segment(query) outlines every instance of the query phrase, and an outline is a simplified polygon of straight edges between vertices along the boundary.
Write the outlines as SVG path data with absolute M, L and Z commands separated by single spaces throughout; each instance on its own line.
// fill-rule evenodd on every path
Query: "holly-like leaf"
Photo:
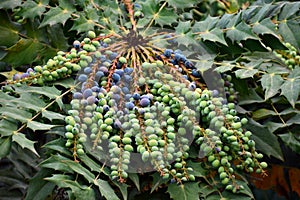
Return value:
M 283 20 L 279 25 L 279 26 L 278 30 L 281 35 L 283 38 L 285 42 L 289 42 L 290 43 L 294 46 L 299 49 L 300 47 L 300 38 L 298 35 L 298 34 L 300 31 L 300 29 L 299 22 L 295 20 Z
M 113 200 L 119 200 L 119 199 L 115 192 L 112 188 L 110 184 L 106 181 L 104 180 L 98 179 L 94 182 L 98 187 L 100 192 L 106 199 Z
M 14 44 L 18 41 L 19 37 L 18 33 L 19 29 L 19 27 L 14 23 L 10 20 L 6 12 L 2 11 L 0 11 L 0 46 L 8 46 L 8 47 Z
M 22 4 L 22 9 L 20 13 L 21 16 L 25 18 L 29 18 L 32 19 L 36 17 L 37 16 L 41 16 L 46 10 L 46 6 L 48 5 L 49 1 L 50 0 L 42 0 L 37 3 L 33 1 L 25 1 L 23 5 Z
M 42 110 L 42 116 L 50 120 L 51 121 L 54 119 L 64 120 L 65 116 L 57 112 L 50 111 L 46 110 Z
M 21 5 L 22 3 L 22 1 L 18 0 L 2 0 L 0 3 L 0 9 L 12 9 L 17 7 Z
M 234 62 L 230 61 L 223 61 L 220 66 L 217 67 L 213 70 L 218 72 L 220 73 L 223 73 L 229 71 L 231 71 L 236 65 Z
M 267 74 L 262 75 L 261 80 L 260 78 L 261 84 L 262 86 L 265 91 L 265 100 L 266 100 L 272 97 L 278 93 L 279 93 L 280 88 L 283 82 L 283 80 L 281 76 L 279 75 L 274 74 L 276 73 L 270 73 L 272 74 L 267 73 Z
M 1 137 L 10 136 L 18 129 L 17 122 L 13 120 L 2 119 L 1 121 L 0 119 L 0 133 Z
M 300 79 L 296 78 L 288 78 L 288 79 L 284 81 L 280 88 L 281 90 L 281 95 L 285 96 L 286 98 L 292 106 L 293 108 L 295 107 L 295 103 L 297 100 L 299 96 L 300 90 Z
M 35 121 L 28 121 L 27 126 L 29 128 L 33 130 L 33 131 L 40 130 L 49 130 L 54 127 L 58 125 L 52 125 L 39 122 Z
M 243 79 L 246 78 L 253 78 L 253 77 L 258 71 L 258 69 L 255 69 L 251 67 L 248 67 L 244 69 L 240 69 L 235 71 L 235 75 L 239 78 Z
M 272 110 L 267 109 L 263 108 L 256 110 L 252 113 L 252 117 L 254 120 L 258 120 L 263 119 L 270 116 L 276 115 L 276 113 Z
M 169 5 L 174 7 L 175 8 L 179 8 L 181 9 L 194 7 L 193 6 L 199 1 L 195 0 L 190 0 L 186 1 L 178 0 L 166 0 L 166 3 L 167 1 Z
M 140 191 L 140 185 L 139 176 L 135 173 L 129 173 L 128 177 L 132 180 L 136 187 L 137 187 L 138 191 Z
M 80 17 L 78 19 L 74 20 L 74 23 L 71 29 L 69 30 L 76 30 L 77 32 L 78 33 L 85 32 L 89 30 L 93 30 L 95 25 L 95 22 L 93 20 L 87 19 L 84 15 L 80 15 Z
M 283 20 L 290 19 L 292 16 L 297 15 L 298 12 L 299 14 L 300 4 L 299 2 L 291 2 L 293 3 L 286 2 L 283 7 L 281 11 L 278 16 L 278 20 L 282 21 Z
M 160 173 L 156 173 L 152 175 L 153 179 L 152 183 L 151 192 L 149 193 L 152 193 L 161 185 L 168 182 L 170 180 L 166 179 L 164 179 L 158 174 Z
M 277 136 L 272 133 L 267 129 L 263 126 L 257 122 L 251 119 L 250 119 L 247 125 L 245 125 L 245 128 L 253 133 L 252 138 L 256 143 L 256 148 L 265 154 L 269 156 L 273 156 L 278 159 L 280 160 L 284 160 L 280 146 L 279 142 L 278 141 Z
M 176 184 L 171 184 L 168 186 L 168 190 L 167 190 L 170 195 L 172 199 L 177 200 L 191 200 L 191 199 L 195 200 L 199 199 L 199 187 L 197 182 L 193 182 L 195 183 L 187 183 L 178 185 Z
M 264 19 L 260 22 L 256 22 L 253 26 L 253 32 L 257 34 L 258 35 L 270 34 L 276 37 L 278 37 L 276 31 L 276 26 L 272 21 L 270 18 L 265 18 L 267 19 Z
M 0 150 L 1 148 L 0 155 L 0 160 L 9 154 L 11 150 L 12 140 L 12 138 L 10 137 L 1 137 L 0 140 Z
M 43 27 L 49 25 L 51 26 L 55 24 L 59 24 L 59 23 L 64 25 L 66 21 L 70 18 L 71 15 L 74 10 L 75 9 L 72 9 L 68 10 L 67 8 L 63 9 L 59 7 L 53 7 L 55 8 L 51 8 L 48 12 L 44 14 L 44 18 L 41 24 L 40 23 L 40 27 Z
M 34 142 L 30 140 L 25 137 L 25 134 L 19 132 L 14 134 L 13 133 L 12 140 L 12 141 L 18 143 L 23 149 L 26 148 L 28 149 L 34 153 L 38 156 L 39 156 L 35 149 L 34 144 L 36 142 Z
M 7 53 L 3 60 L 4 61 L 13 65 L 19 66 L 23 64 L 29 64 L 33 62 L 37 59 L 38 55 L 38 51 L 42 49 L 44 47 L 43 46 L 39 41 L 32 39 L 27 39 L 21 38 L 16 44 L 12 46 L 7 49 Z
M 277 135 L 282 139 L 282 140 L 285 144 L 287 146 L 293 150 L 294 152 L 298 153 L 300 150 L 300 140 L 296 138 L 294 134 L 290 132 L 286 133 Z
M 11 107 L 0 107 L 0 114 L 1 112 L 0 118 L 5 118 L 10 117 L 8 118 L 14 119 L 20 121 L 24 123 L 33 116 L 32 115 L 30 112 L 23 110 Z
M 228 28 L 228 31 L 226 32 L 226 36 L 231 39 L 232 42 L 240 42 L 240 41 L 249 39 L 258 40 L 259 38 L 252 32 L 252 28 L 243 21 L 242 21 L 238 24 Z

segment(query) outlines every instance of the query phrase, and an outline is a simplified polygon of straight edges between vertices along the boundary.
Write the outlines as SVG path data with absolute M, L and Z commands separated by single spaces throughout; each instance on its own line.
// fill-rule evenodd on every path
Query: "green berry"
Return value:
M 158 146 L 158 144 L 157 140 L 153 139 L 152 139 L 148 141 L 149 146 L 153 147 L 154 146 Z
M 215 168 L 218 168 L 220 165 L 220 161 L 219 160 L 215 160 L 212 162 L 212 166 Z
M 87 36 L 92 39 L 96 37 L 96 35 L 94 31 L 88 31 Z
M 83 149 L 77 149 L 77 154 L 80 155 L 84 155 L 84 153 L 85 153 Z
M 260 165 L 262 168 L 267 168 L 268 166 L 266 162 L 261 162 Z
M 73 133 L 69 132 L 66 132 L 65 135 L 67 139 L 72 139 L 74 137 Z

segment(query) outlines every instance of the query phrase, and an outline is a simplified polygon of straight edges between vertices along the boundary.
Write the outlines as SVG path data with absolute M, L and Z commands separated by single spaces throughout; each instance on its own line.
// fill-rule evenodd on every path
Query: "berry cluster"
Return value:
M 273 51 L 274 55 L 280 59 L 287 67 L 288 65 L 288 69 L 292 70 L 296 67 L 299 67 L 300 65 L 300 56 L 296 48 L 289 43 L 285 43 L 285 46 L 289 49 L 285 50 L 275 50 Z
M 65 117 L 66 127 L 66 147 L 72 150 L 75 161 L 86 152 L 95 154 L 111 168 L 111 177 L 122 182 L 126 181 L 129 172 L 147 172 L 155 170 L 164 178 L 179 182 L 192 181 L 196 179 L 187 161 L 190 157 L 190 145 L 196 146 L 207 168 L 218 172 L 220 181 L 228 189 L 235 191 L 242 188 L 236 184 L 234 172 L 238 169 L 248 172 L 264 173 L 266 163 L 257 161 L 263 156 L 255 151 L 255 143 L 250 137 L 252 132 L 246 131 L 241 126 L 247 122 L 246 118 L 240 119 L 236 114 L 235 103 L 227 103 L 226 99 L 220 97 L 218 90 L 208 90 L 202 77 L 194 65 L 180 50 L 162 49 L 155 46 L 151 43 L 151 37 L 143 37 L 130 33 L 123 37 L 119 35 L 102 35 L 98 36 L 90 30 L 82 42 L 74 41 L 72 49 L 68 53 L 60 52 L 43 67 L 37 66 L 24 77 L 15 77 L 13 83 L 30 82 L 40 84 L 70 75 L 74 72 L 78 73 L 76 80 L 77 89 L 73 92 L 72 107 L 68 112 L 69 116 Z M 225 82 L 225 91 L 229 100 L 235 101 L 233 88 L 230 75 L 223 75 Z

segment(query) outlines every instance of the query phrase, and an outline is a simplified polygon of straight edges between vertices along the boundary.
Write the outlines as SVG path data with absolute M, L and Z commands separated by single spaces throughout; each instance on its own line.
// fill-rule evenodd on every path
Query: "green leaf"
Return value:
M 17 25 L 10 20 L 6 12 L 2 11 L 0 11 L 0 33 L 1 31 L 0 38 L 0 46 L 6 46 L 8 47 L 14 44 L 18 41 L 19 37 L 18 33 L 19 29 Z M 1 2 L 0 5 L 1 7 Z
M 98 164 L 93 160 L 85 154 L 83 155 L 79 155 L 80 160 L 84 163 L 89 167 L 91 171 L 100 172 L 101 172 L 108 176 L 110 175 L 110 171 L 106 168 L 105 168 L 101 165 Z
M 285 2 L 285 3 L 281 11 L 278 16 L 278 20 L 285 20 L 290 18 L 295 15 L 297 15 L 298 12 L 299 14 L 300 4 L 299 2 Z
M 77 162 L 70 160 L 68 160 L 64 162 L 68 167 L 77 173 L 82 175 L 85 179 L 89 181 L 89 183 L 93 183 L 95 178 L 94 174 L 92 173 L 87 169 L 81 165 Z
M 87 17 L 81 14 L 79 18 L 74 20 L 74 23 L 70 30 L 74 30 L 78 32 L 76 33 L 87 32 L 89 30 L 93 30 L 95 25 L 95 22 L 92 20 L 85 18 Z
M 48 25 L 52 26 L 53 25 L 58 24 L 60 23 L 64 25 L 65 23 L 69 18 L 74 10 L 74 9 L 67 10 L 69 9 L 63 9 L 59 7 L 52 7 L 48 12 L 44 14 L 44 18 L 41 24 L 40 23 L 40 27 L 43 27 Z
M 300 79 L 291 78 L 287 78 L 283 84 L 282 84 L 280 88 L 281 90 L 281 95 L 285 96 L 289 102 L 292 106 L 293 108 L 295 107 L 295 103 L 297 100 L 299 96 L 300 90 Z
M 15 8 L 19 6 L 21 6 L 22 2 L 23 1 L 17 0 L 2 0 L 0 3 L 0 9 L 11 9 Z
M 7 53 L 3 59 L 3 61 L 9 63 L 13 65 L 19 66 L 23 64 L 30 64 L 36 60 L 38 56 L 38 51 L 40 51 L 43 47 L 43 45 L 38 41 L 33 39 L 29 39 L 21 38 L 16 44 L 8 48 L 7 49 Z
M 53 155 L 50 157 L 44 160 L 40 165 L 44 168 L 48 168 L 53 169 L 57 171 L 72 173 L 74 172 L 68 166 L 68 165 L 64 162 L 69 160 L 69 158 L 62 156 L 58 154 L 57 155 Z
M 298 34 L 300 31 L 300 29 L 299 22 L 298 22 L 295 20 L 283 20 L 279 25 L 278 30 L 281 35 L 283 38 L 285 42 L 289 42 L 290 43 L 298 49 L 300 48 L 300 38 L 298 35 Z
M 166 3 L 167 1 L 169 5 L 172 6 L 177 9 L 179 8 L 181 9 L 194 7 L 193 6 L 199 1 L 195 0 L 190 0 L 186 1 L 178 0 L 166 0 Z
M 49 98 L 51 99 L 55 99 L 59 96 L 60 96 L 61 93 L 62 92 L 53 86 L 51 87 L 45 86 L 41 87 L 29 86 L 25 86 L 24 84 L 24 86 L 16 88 L 16 92 L 21 93 L 33 93 L 37 94 L 44 95 Z
M 258 120 L 266 118 L 270 116 L 276 115 L 276 113 L 272 110 L 267 109 L 263 108 L 256 110 L 252 113 L 252 118 L 257 121 Z
M 17 121 L 13 120 L 12 121 L 10 120 L 3 119 L 1 120 L 0 121 L 0 133 L 1 137 L 6 136 L 11 136 L 16 130 L 17 132 L 18 126 Z
M 159 186 L 168 182 L 170 180 L 168 179 L 164 179 L 158 174 L 160 173 L 155 173 L 151 176 L 153 177 L 152 185 L 150 193 L 153 193 Z
M 254 23 L 253 28 L 253 32 L 257 34 L 258 35 L 270 34 L 276 37 L 278 37 L 276 31 L 276 26 L 272 21 L 270 18 L 267 18 L 265 19 L 260 22 L 258 22 Z
M 232 42 L 239 42 L 243 40 L 251 39 L 258 40 L 259 38 L 252 32 L 252 28 L 243 21 L 241 21 L 238 25 L 234 25 L 231 27 L 229 27 L 227 33 L 226 31 L 226 36 L 231 39 Z
M 9 117 L 9 118 L 17 120 L 22 122 L 23 123 L 27 122 L 32 116 L 32 114 L 30 112 L 16 108 L 8 107 L 0 107 L 1 118 L 4 118 Z
M 46 110 L 42 110 L 42 116 L 50 120 L 51 122 L 53 119 L 64 120 L 65 116 L 57 112 L 50 111 Z
M 225 40 L 223 31 L 222 30 L 218 28 L 216 28 L 212 29 L 212 30 L 201 33 L 200 36 L 204 41 L 208 40 L 213 42 L 217 42 L 222 44 L 226 46 L 227 46 L 226 40 Z
M 170 195 L 172 199 L 177 200 L 189 200 L 193 199 L 194 200 L 199 199 L 199 187 L 197 182 L 193 183 L 187 183 L 178 185 L 176 184 L 169 184 L 168 189 L 169 190 L 167 190 Z
M 140 187 L 139 176 L 135 173 L 129 173 L 128 176 L 133 182 L 137 188 L 138 190 L 139 191 L 140 191 Z
M 63 140 L 60 138 L 51 141 L 47 143 L 42 147 L 47 148 L 53 150 L 56 152 L 58 152 L 65 155 L 70 156 L 72 155 L 70 150 L 68 150 L 65 146 L 65 140 Z
M 53 47 L 62 51 L 67 50 L 69 46 L 68 42 L 68 38 L 64 36 L 64 34 L 63 30 L 59 24 L 55 24 L 50 27 L 47 27 L 48 36 L 51 44 L 52 46 Z
M 31 199 L 40 200 L 44 200 L 50 195 L 51 195 L 55 187 L 55 184 L 51 182 L 45 181 L 44 178 L 52 174 L 53 172 L 50 170 L 42 168 L 42 169 L 38 171 L 38 173 L 30 180 L 28 190 L 27 189 L 25 200 L 33 200 Z
M 0 160 L 8 155 L 10 152 L 11 151 L 12 139 L 11 137 L 1 137 L 0 140 L 0 150 L 1 148 L 0 155 Z
M 245 125 L 245 128 L 253 133 L 252 138 L 256 143 L 256 148 L 265 154 L 269 156 L 273 156 L 278 159 L 283 161 L 284 160 L 280 146 L 280 145 L 278 141 L 277 136 L 272 133 L 267 129 L 263 126 L 257 122 L 251 119 L 250 119 L 247 125 Z
M 265 100 L 266 100 L 272 97 L 278 93 L 279 93 L 280 88 L 283 82 L 283 80 L 281 76 L 279 75 L 274 74 L 276 73 L 270 73 L 272 74 L 266 73 L 268 74 L 263 74 L 260 80 L 262 86 L 265 91 Z
M 244 68 L 246 69 L 239 69 L 235 71 L 236 78 L 237 77 L 242 79 L 247 78 L 253 78 L 253 77 L 258 71 L 258 69 L 256 69 L 249 67 Z
M 33 130 L 33 131 L 40 130 L 49 130 L 54 127 L 58 125 L 52 125 L 39 122 L 35 121 L 33 121 L 29 120 L 27 124 L 27 127 Z
M 203 183 L 201 183 L 199 188 L 200 196 L 201 197 L 205 199 L 207 199 L 212 196 L 210 195 L 213 194 L 218 191 L 217 188 L 210 186 L 212 185 L 207 185 Z M 217 197 L 220 198 L 220 196 Z
M 48 5 L 49 1 L 50 0 L 41 0 L 43 1 L 39 1 L 39 3 L 37 3 L 33 1 L 25 1 L 23 5 L 22 4 L 22 9 L 20 13 L 21 16 L 25 18 L 29 18 L 32 19 L 36 17 L 37 16 L 41 16 L 46 10 L 46 6 Z
M 294 152 L 298 153 L 300 150 L 300 141 L 295 137 L 293 133 L 289 132 L 287 133 L 277 135 L 282 139 L 282 140 L 285 144 L 287 146 L 291 148 Z
M 130 186 L 124 183 L 120 183 L 115 181 L 113 181 L 115 185 L 119 188 L 122 194 L 124 200 L 127 200 L 128 198 L 128 192 L 127 188 Z
M 119 200 L 119 199 L 115 192 L 112 188 L 110 184 L 106 181 L 104 180 L 98 179 L 94 182 L 98 187 L 100 192 L 106 199 L 113 200 Z
M 231 71 L 236 65 L 234 62 L 230 61 L 224 61 L 220 64 L 221 65 L 217 67 L 213 70 L 218 72 L 220 73 L 223 73 L 229 71 Z
M 32 141 L 28 139 L 27 139 L 23 133 L 18 132 L 18 133 L 13 134 L 12 139 L 12 141 L 18 143 L 23 149 L 26 148 L 33 152 L 34 153 L 38 156 L 39 156 L 34 147 L 34 143 L 36 143 Z

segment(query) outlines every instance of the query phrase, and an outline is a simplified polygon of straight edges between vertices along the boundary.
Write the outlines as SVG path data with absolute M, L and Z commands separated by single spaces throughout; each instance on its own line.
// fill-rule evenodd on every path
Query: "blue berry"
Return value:
M 89 96 L 87 99 L 87 103 L 91 105 L 95 103 L 96 101 L 96 100 L 95 96 Z
M 75 40 L 73 43 L 73 47 L 77 49 L 79 49 L 81 44 L 78 40 Z
M 87 79 L 88 78 L 86 74 L 80 74 L 78 78 L 79 81 L 81 82 L 85 82 Z
M 139 100 L 140 98 L 140 94 L 138 93 L 134 93 L 132 97 L 136 100 Z
M 119 55 L 115 52 L 114 52 L 110 55 L 110 59 L 113 60 Z
M 146 107 L 150 105 L 150 100 L 147 98 L 143 98 L 141 99 L 139 104 L 143 107 Z
M 192 76 L 196 77 L 197 78 L 201 77 L 201 74 L 195 69 L 193 69 L 192 72 Z
M 28 77 L 29 77 L 29 73 L 23 73 L 20 78 L 22 79 Z
M 108 68 L 104 66 L 101 66 L 99 69 L 100 72 L 101 70 L 104 74 L 108 73 Z
M 14 82 L 15 81 L 20 79 L 22 77 L 18 74 L 14 74 L 13 77 Z
M 134 107 L 134 103 L 130 102 L 126 102 L 125 104 L 126 108 L 129 108 L 127 109 L 132 110 Z
M 105 75 L 104 74 L 102 71 L 98 71 L 97 73 L 96 71 L 95 79 L 98 80 Z
M 170 58 L 172 53 L 173 53 L 173 50 L 171 49 L 167 49 L 164 51 L 164 55 L 168 58 Z
M 195 82 L 193 82 L 189 84 L 189 89 L 193 91 L 196 89 L 196 85 Z
M 93 92 L 99 92 L 100 90 L 101 89 L 97 86 L 94 86 L 91 88 Z
M 116 72 L 115 73 L 119 74 L 121 77 L 124 75 L 124 70 L 118 69 L 114 71 Z
M 76 99 L 82 99 L 83 97 L 82 93 L 78 92 L 76 92 L 73 94 L 73 98 Z
M 92 68 L 91 67 L 88 67 L 84 68 L 84 73 L 86 74 L 90 74 L 92 72 Z
M 120 76 L 119 74 L 115 73 L 112 75 L 112 78 L 115 83 L 119 82 L 121 77 Z
M 125 73 L 129 75 L 133 72 L 133 68 L 128 67 L 127 66 L 124 70 Z
M 132 77 L 129 75 L 125 74 L 124 76 L 124 80 L 126 83 L 130 83 L 132 81 Z
M 85 89 L 83 93 L 83 97 L 86 99 L 90 96 L 92 96 L 93 92 L 90 88 L 86 89 Z
M 128 100 L 126 101 L 131 100 L 129 99 L 133 96 L 130 94 L 126 94 L 125 96 L 125 100 Z
M 130 89 L 129 91 L 128 87 L 124 87 L 123 86 L 122 91 L 124 94 L 129 94 L 130 93 Z

